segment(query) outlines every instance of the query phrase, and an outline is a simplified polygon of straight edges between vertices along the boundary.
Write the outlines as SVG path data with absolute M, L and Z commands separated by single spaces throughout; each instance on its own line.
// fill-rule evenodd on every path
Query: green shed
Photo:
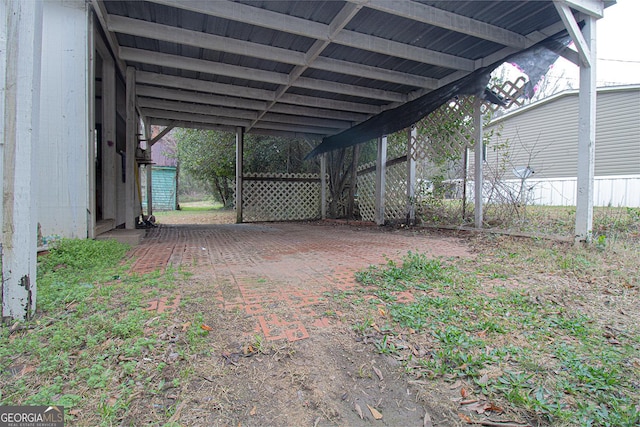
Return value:
M 174 166 L 152 166 L 152 194 L 153 210 L 157 211 L 176 210 L 177 206 L 177 182 L 176 178 L 177 168 Z M 146 192 L 143 192 L 143 204 L 146 205 Z

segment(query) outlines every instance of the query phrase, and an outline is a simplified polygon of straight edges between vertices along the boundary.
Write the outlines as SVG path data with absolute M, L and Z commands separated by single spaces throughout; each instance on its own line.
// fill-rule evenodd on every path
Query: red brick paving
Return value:
M 175 225 L 149 230 L 147 236 L 134 252 L 133 272 L 146 273 L 172 265 L 195 270 L 201 275 L 210 276 L 215 295 L 214 302 L 216 308 L 224 310 L 242 310 L 255 319 L 256 330 L 244 332 L 261 332 L 267 340 L 285 339 L 292 341 L 308 338 L 315 329 L 329 326 L 332 321 L 320 312 L 324 293 L 353 289 L 357 284 L 354 277 L 355 272 L 370 265 L 385 263 L 388 259 L 398 260 L 409 251 L 420 252 L 435 257 L 470 256 L 468 248 L 456 238 L 436 236 L 408 230 L 392 231 L 369 227 L 354 227 L 329 223 L 274 223 L 267 224 Z M 161 297 L 151 302 L 147 310 L 175 310 L 180 301 L 180 294 L 168 297 Z M 406 300 L 411 296 L 402 295 Z

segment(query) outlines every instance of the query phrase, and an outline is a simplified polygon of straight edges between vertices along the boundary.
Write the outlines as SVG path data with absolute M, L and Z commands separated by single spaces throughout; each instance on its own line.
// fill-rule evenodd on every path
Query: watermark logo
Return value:
M 0 406 L 0 427 L 64 427 L 64 406 Z

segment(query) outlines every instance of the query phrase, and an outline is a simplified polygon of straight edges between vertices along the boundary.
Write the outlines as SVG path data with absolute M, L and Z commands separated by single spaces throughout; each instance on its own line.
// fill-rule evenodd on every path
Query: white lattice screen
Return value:
M 358 204 L 361 218 L 365 221 L 375 221 L 375 185 L 376 179 L 375 162 L 362 165 L 358 167 L 357 186 Z M 373 168 L 373 170 L 371 171 L 361 173 L 362 171 Z
M 398 162 L 397 159 L 389 161 L 386 171 L 385 210 L 385 219 L 390 220 L 399 220 L 406 218 L 407 208 L 407 168 L 406 161 L 402 161 Z M 375 162 L 360 166 L 358 169 L 358 203 L 362 220 L 369 221 L 375 221 L 375 183 L 376 179 Z
M 248 222 L 257 221 L 279 221 L 313 219 L 321 217 L 320 203 L 321 191 L 320 176 L 316 174 L 266 174 L 250 173 L 244 175 L 243 186 L 243 220 Z

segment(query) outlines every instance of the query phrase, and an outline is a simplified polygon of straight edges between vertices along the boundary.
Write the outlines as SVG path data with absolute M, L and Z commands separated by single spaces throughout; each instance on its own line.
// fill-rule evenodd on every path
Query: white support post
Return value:
M 36 309 L 37 224 L 37 158 L 36 153 L 39 137 L 42 26 L 42 3 L 35 1 L 3 1 L 0 7 L 1 36 L 7 45 L 0 48 L 0 66 L 4 72 L 4 77 L 0 83 L 3 105 L 1 123 L 3 204 L 1 257 L 2 255 L 2 320 L 27 319 Z
M 387 145 L 387 135 L 378 138 L 376 169 L 376 182 L 375 205 L 375 222 L 379 225 L 384 225 L 385 219 L 385 202 L 386 180 Z
M 135 106 L 135 69 L 132 67 L 127 67 L 126 74 L 126 136 L 125 191 L 125 229 L 135 229 L 136 223 L 135 211 L 136 193 L 135 160 L 135 155 L 137 144 L 137 135 L 138 131 L 137 114 Z
M 474 164 L 475 168 L 474 187 L 475 207 L 474 205 L 475 221 L 475 228 L 479 229 L 483 228 L 483 147 L 483 135 L 482 112 L 481 110 L 482 102 L 477 96 L 474 102 L 474 115 L 473 119 L 474 123 L 474 139 L 475 143 Z
M 414 127 L 409 129 L 407 134 L 408 138 L 407 145 L 407 225 L 415 225 L 415 200 L 416 178 L 416 162 L 411 154 L 412 142 L 417 136 L 417 128 Z
M 327 181 L 326 177 L 327 163 L 327 154 L 323 153 L 320 157 L 320 168 L 321 190 L 321 218 L 326 220 L 327 214 Z
M 578 162 L 575 237 L 575 242 L 590 242 L 592 237 L 594 180 L 595 147 L 596 131 L 596 18 L 588 15 L 584 20 L 585 24 L 582 30 L 586 44 L 588 57 L 581 61 L 580 70 L 578 141 Z
M 244 136 L 244 127 L 237 127 L 236 130 L 236 190 L 235 194 L 236 214 L 236 223 L 243 223 L 243 199 L 242 195 L 243 179 L 243 158 Z

